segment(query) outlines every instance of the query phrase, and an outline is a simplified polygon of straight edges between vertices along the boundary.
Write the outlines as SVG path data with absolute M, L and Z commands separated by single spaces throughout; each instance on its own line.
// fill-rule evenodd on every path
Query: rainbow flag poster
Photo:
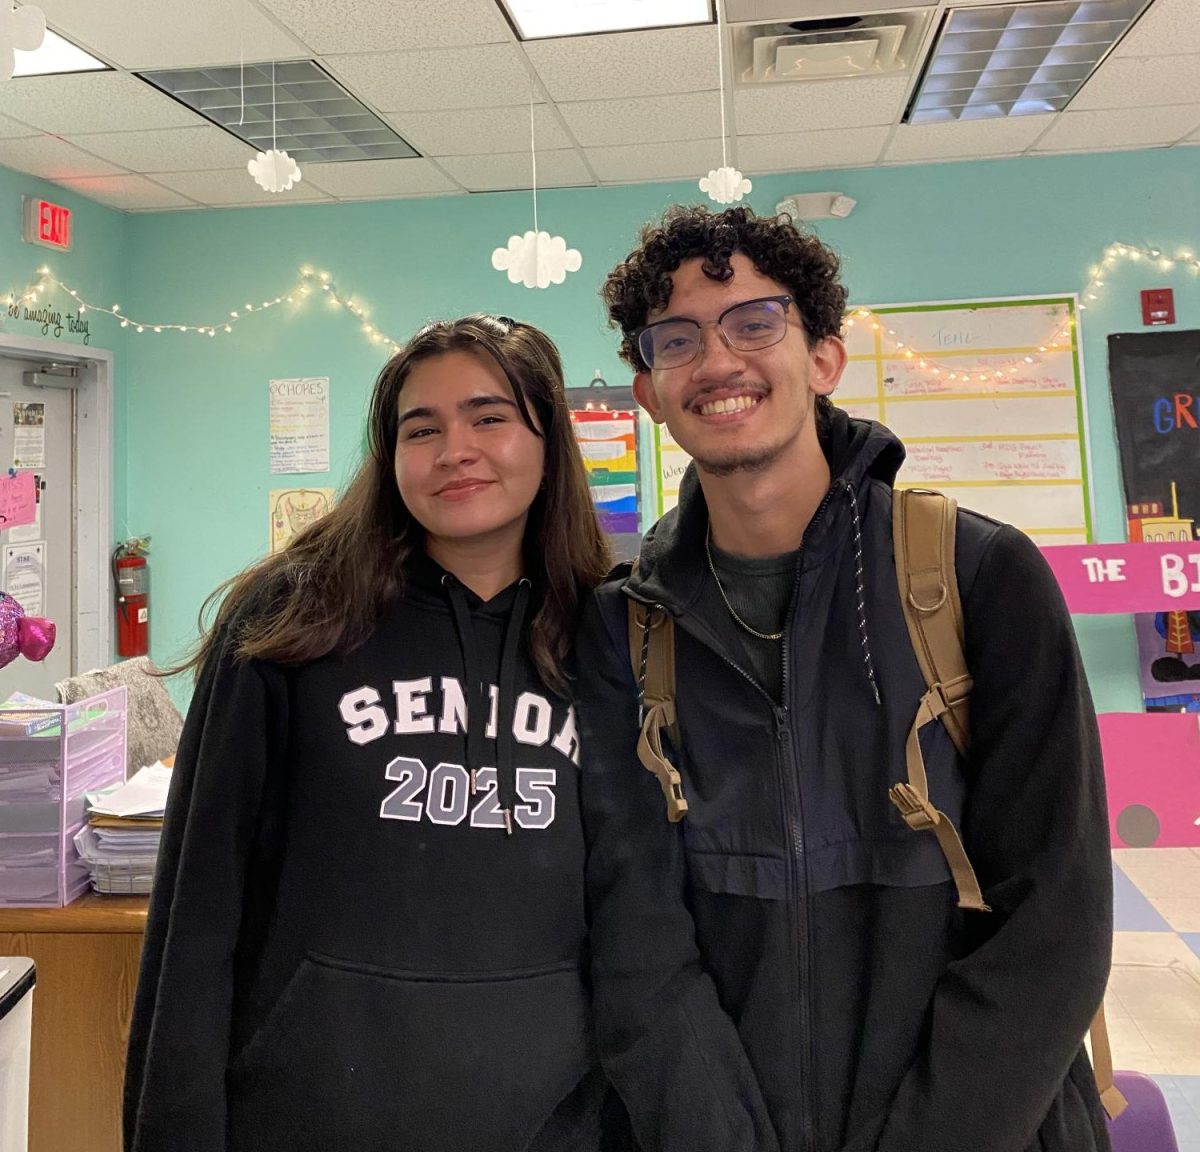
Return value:
M 587 472 L 591 494 L 603 529 L 609 533 L 635 533 L 639 530 L 637 458 L 636 450 L 637 428 L 637 414 L 633 410 L 573 410 L 572 422 Z

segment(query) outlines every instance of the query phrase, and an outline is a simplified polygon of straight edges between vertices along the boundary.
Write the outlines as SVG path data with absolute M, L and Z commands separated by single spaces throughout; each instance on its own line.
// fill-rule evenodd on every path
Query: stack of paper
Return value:
M 126 784 L 87 796 L 90 812 L 89 823 L 76 834 L 75 842 L 81 856 L 90 866 L 94 890 L 106 893 L 145 894 L 151 890 L 161 835 L 163 818 L 172 769 L 159 762 L 139 770 Z

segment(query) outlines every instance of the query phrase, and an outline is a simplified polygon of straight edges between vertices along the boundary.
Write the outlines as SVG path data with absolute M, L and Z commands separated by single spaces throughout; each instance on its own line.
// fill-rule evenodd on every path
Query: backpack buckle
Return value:
M 942 819 L 940 812 L 928 800 L 924 798 L 908 783 L 900 783 L 889 789 L 889 797 L 910 829 L 917 831 L 935 829 Z

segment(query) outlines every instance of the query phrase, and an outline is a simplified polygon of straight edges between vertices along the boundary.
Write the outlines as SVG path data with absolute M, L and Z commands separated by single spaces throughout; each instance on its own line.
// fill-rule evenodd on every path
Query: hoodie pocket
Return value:
M 230 1147 L 234 1150 L 306 1152 L 351 1146 L 357 1152 L 421 1152 L 441 1148 L 487 1149 L 504 1152 L 521 1150 L 593 1064 L 586 994 L 578 964 L 572 962 L 511 972 L 473 975 L 399 972 L 312 954 L 300 965 L 261 1028 L 232 1063 L 229 1074 Z

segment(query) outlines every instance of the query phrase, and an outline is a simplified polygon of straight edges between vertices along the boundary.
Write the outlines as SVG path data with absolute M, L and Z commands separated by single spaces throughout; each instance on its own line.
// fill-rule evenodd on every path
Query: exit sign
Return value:
M 72 243 L 72 214 L 68 208 L 40 199 L 25 197 L 24 202 L 24 222 L 23 237 L 26 242 L 38 244 L 63 251 L 70 250 Z

